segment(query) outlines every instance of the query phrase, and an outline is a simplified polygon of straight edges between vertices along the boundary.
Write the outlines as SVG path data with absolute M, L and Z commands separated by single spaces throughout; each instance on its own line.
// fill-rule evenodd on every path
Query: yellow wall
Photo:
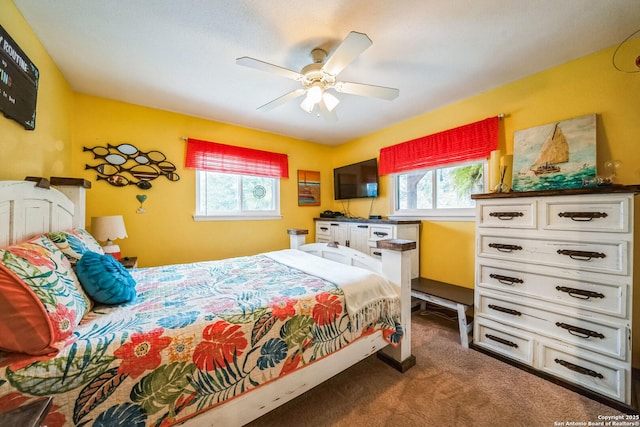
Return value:
M 640 75 L 620 73 L 611 66 L 612 48 L 568 63 L 422 115 L 337 147 L 332 154 L 332 159 L 349 160 L 365 159 L 378 154 L 380 148 L 441 131 L 503 113 L 508 114 L 501 124 L 500 150 L 504 153 L 513 154 L 513 137 L 514 131 L 592 113 L 597 113 L 597 162 L 600 169 L 607 160 L 616 159 L 623 161 L 618 183 L 637 184 L 640 180 Z M 474 281 L 473 251 L 475 235 L 472 222 L 423 222 L 421 234 L 421 260 L 420 267 L 422 276 L 472 288 Z M 375 203 L 375 213 L 385 215 L 389 213 L 388 177 L 381 177 L 381 197 Z M 368 204 L 351 202 L 351 214 L 362 216 L 368 215 Z M 340 205 L 336 203 L 333 208 L 340 209 Z M 395 102 L 403 102 L 400 96 Z
M 22 179 L 26 176 L 59 176 L 69 172 L 71 165 L 71 112 L 73 101 L 73 94 L 68 84 L 40 42 L 11 1 L 7 0 L 0 0 L 0 24 L 39 69 L 40 74 L 37 98 L 36 121 L 35 131 L 28 131 L 18 122 L 5 118 L 0 113 L 0 179 Z
M 313 233 L 313 217 L 330 206 L 333 200 L 329 179 L 331 147 L 234 126 L 109 100 L 78 94 L 75 99 L 73 143 L 73 166 L 71 176 L 87 178 L 93 182 L 93 188 L 87 192 L 87 217 L 120 214 L 124 216 L 129 238 L 117 241 L 124 255 L 139 256 L 139 266 L 146 266 L 239 256 L 288 247 L 287 228 L 307 228 Z M 182 136 L 289 154 L 289 179 L 281 179 L 281 220 L 193 222 L 192 216 L 195 210 L 195 171 L 184 169 L 185 143 Z M 84 164 L 95 165 L 102 163 L 89 152 L 83 152 L 81 148 L 131 143 L 143 152 L 157 150 L 165 154 L 168 160 L 176 165 L 180 180 L 173 183 L 162 177 L 152 181 L 151 190 L 141 190 L 135 186 L 115 187 L 103 181 L 96 181 L 96 171 L 84 170 Z M 321 171 L 321 199 L 326 207 L 299 207 L 297 203 L 297 169 Z M 146 214 L 137 214 L 136 194 L 145 194 L 149 197 L 144 204 Z

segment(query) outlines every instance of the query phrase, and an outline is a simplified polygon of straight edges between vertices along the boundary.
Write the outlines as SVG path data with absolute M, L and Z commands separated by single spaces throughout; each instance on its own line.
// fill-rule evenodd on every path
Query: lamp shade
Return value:
M 107 241 L 126 238 L 128 237 L 123 218 L 121 215 L 116 215 L 112 216 L 92 217 L 92 233 L 97 240 L 102 241 Z
M 104 252 L 112 255 L 117 259 L 121 258 L 119 246 L 112 243 L 113 240 L 122 239 L 128 237 L 123 218 L 121 215 L 94 217 L 92 217 L 92 235 L 99 241 L 107 242 L 103 248 Z

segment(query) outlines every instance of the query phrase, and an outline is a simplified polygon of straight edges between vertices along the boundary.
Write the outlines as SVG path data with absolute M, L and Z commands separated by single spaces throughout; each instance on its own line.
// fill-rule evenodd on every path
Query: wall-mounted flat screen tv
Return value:
M 368 160 L 340 167 L 334 169 L 334 195 L 335 200 L 340 200 L 357 198 L 378 197 L 378 175 L 377 158 Z

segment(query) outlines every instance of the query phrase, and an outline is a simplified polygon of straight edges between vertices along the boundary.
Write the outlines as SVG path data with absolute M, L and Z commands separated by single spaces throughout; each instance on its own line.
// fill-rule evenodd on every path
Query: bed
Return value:
M 376 352 L 378 356 L 403 372 L 416 362 L 411 353 L 410 309 L 410 251 L 416 244 L 410 241 L 380 241 L 381 261 L 344 247 L 304 243 L 306 230 L 289 229 L 291 248 L 246 257 L 130 270 L 109 270 L 109 284 L 122 277 L 122 292 L 135 292 L 128 301 L 104 304 L 87 295 L 95 270 L 85 270 L 90 260 L 108 258 L 84 228 L 84 188 L 64 179 L 56 188 L 43 188 L 28 181 L 0 181 L 0 245 L 2 257 L 0 284 L 0 320 L 0 411 L 7 410 L 49 395 L 54 400 L 45 423 L 49 426 L 165 426 L 179 424 L 190 426 L 242 426 Z M 55 289 L 56 298 L 42 291 Z

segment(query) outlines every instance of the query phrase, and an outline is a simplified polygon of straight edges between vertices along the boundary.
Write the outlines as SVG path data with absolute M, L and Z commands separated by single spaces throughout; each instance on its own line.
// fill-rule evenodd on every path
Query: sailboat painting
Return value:
M 512 184 L 513 191 L 533 191 L 578 188 L 585 186 L 594 181 L 596 174 L 596 114 L 592 114 L 527 129 L 516 131 L 514 135 L 514 146 Z
M 320 172 L 316 171 L 298 170 L 298 206 L 320 206 Z

